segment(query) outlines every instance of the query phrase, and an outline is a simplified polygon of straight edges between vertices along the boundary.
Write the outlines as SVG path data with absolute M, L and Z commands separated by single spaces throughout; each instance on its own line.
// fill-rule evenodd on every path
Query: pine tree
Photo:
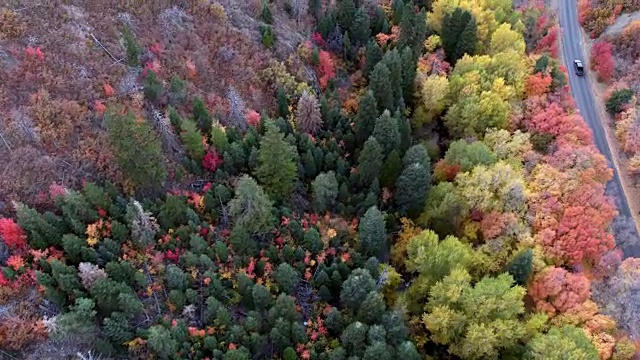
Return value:
M 320 16 L 322 8 L 322 0 L 309 0 L 308 12 L 316 21 L 317 22 Z
M 154 129 L 143 119 L 137 119 L 133 113 L 129 112 L 125 115 L 120 115 L 110 111 L 106 116 L 107 128 L 107 133 L 119 167 L 133 182 L 138 188 L 152 188 L 161 185 L 167 176 L 161 144 Z
M 259 159 L 259 165 L 256 173 L 259 181 L 264 186 L 267 193 L 273 199 L 277 201 L 282 201 L 286 199 L 291 195 L 297 179 L 298 171 L 297 165 L 298 157 L 297 149 L 286 141 L 283 135 L 273 123 L 269 123 L 265 134 L 260 142 Z
M 360 46 L 366 43 L 369 38 L 371 34 L 370 27 L 370 17 L 362 7 L 356 11 L 355 15 L 350 33 L 350 37 L 354 45 Z
M 443 47 L 448 61 L 453 64 L 465 54 L 474 55 L 477 41 L 477 28 L 476 21 L 473 15 L 468 11 L 458 7 L 452 13 L 448 13 L 444 16 L 443 21 L 441 38 Z
M 359 223 L 358 232 L 360 251 L 366 256 L 380 256 L 386 244 L 386 234 L 384 216 L 375 206 L 368 209 Z
M 413 98 L 414 94 L 414 87 L 415 79 L 417 71 L 417 64 L 414 60 L 412 48 L 406 46 L 402 51 L 401 55 L 402 79 L 402 86 L 403 94 L 405 101 Z
M 268 1 L 266 0 L 262 0 L 261 11 L 261 20 L 268 24 L 273 24 L 273 16 L 269 7 Z
M 400 174 L 402 170 L 402 161 L 397 150 L 394 149 L 387 157 L 384 162 L 382 166 L 382 171 L 380 177 L 380 182 L 383 187 L 389 188 L 393 188 L 396 182 L 396 180 Z
M 389 82 L 387 86 L 388 91 L 392 91 L 394 100 L 392 108 L 387 108 L 391 111 L 394 112 L 400 105 L 403 100 L 402 98 L 403 94 L 402 92 L 403 84 L 403 71 L 400 56 L 398 50 L 394 49 L 395 50 L 386 52 L 382 60 L 389 70 Z
M 384 156 L 382 150 L 382 148 L 374 137 L 370 137 L 365 143 L 363 149 L 360 153 L 358 159 L 358 172 L 360 176 L 360 182 L 363 184 L 370 184 L 374 179 L 379 177 L 382 167 Z
M 379 114 L 376 107 L 376 101 L 371 91 L 367 91 L 359 100 L 357 113 L 354 120 L 355 124 L 355 130 L 357 143 L 360 144 L 364 143 L 369 137 L 373 131 L 375 125 L 375 121 Z
M 307 133 L 314 134 L 321 128 L 323 123 L 318 101 L 313 95 L 306 91 L 304 91 L 298 102 L 296 112 L 296 126 L 298 130 Z
M 401 23 L 402 19 L 403 19 L 404 15 L 405 4 L 403 0 L 393 0 L 392 4 L 393 20 L 394 23 L 397 24 Z
M 279 289 L 282 293 L 289 294 L 289 295 L 293 294 L 300 280 L 300 274 L 292 267 L 288 263 L 283 263 L 279 265 L 274 274 L 274 279 L 278 285 Z
M 279 85 L 277 92 L 277 100 L 278 112 L 278 116 L 286 119 L 289 115 L 289 105 L 284 89 L 280 86 Z
M 378 323 L 384 313 L 386 306 L 383 298 L 381 294 L 377 291 L 371 291 L 367 296 L 364 301 L 360 305 L 357 314 L 358 320 L 366 324 L 371 325 Z
M 380 117 L 376 120 L 373 135 L 380 145 L 385 155 L 390 153 L 392 150 L 397 149 L 400 145 L 400 135 L 397 120 L 390 115 L 389 111 L 385 110 Z
M 195 121 L 200 129 L 205 135 L 211 133 L 213 120 L 211 115 L 203 102 L 199 97 L 195 97 L 193 101 L 193 117 Z
M 333 206 L 337 197 L 339 189 L 335 174 L 332 170 L 328 172 L 319 174 L 312 183 L 313 205 L 317 212 L 321 213 Z
M 390 79 L 390 72 L 385 63 L 381 61 L 374 68 L 370 77 L 369 89 L 373 94 L 376 100 L 378 107 L 378 111 L 382 112 L 386 109 L 394 110 L 394 91 L 389 89 Z
M 353 310 L 356 311 L 365 300 L 369 293 L 376 289 L 376 285 L 375 281 L 371 276 L 369 272 L 360 268 L 353 271 L 342 285 L 342 289 L 340 293 L 340 301 L 344 306 Z
M 531 249 L 528 249 L 516 256 L 507 266 L 506 271 L 512 275 L 517 284 L 521 285 L 525 285 L 530 275 L 533 270 L 533 253 Z
M 147 73 L 143 81 L 144 88 L 143 91 L 145 96 L 150 102 L 155 103 L 159 100 L 162 95 L 163 95 L 164 89 L 162 84 L 155 73 L 151 70 L 147 70 Z
M 273 221 L 273 205 L 261 187 L 248 175 L 244 175 L 239 181 L 235 190 L 235 196 L 229 203 L 229 208 L 230 214 L 236 226 L 241 227 L 251 234 L 263 233 L 269 231 Z
M 366 346 L 366 338 L 368 326 L 358 321 L 352 323 L 345 329 L 340 338 L 342 344 L 345 348 L 347 352 L 355 358 L 359 358 L 364 354 Z
M 353 0 L 340 0 L 337 6 L 337 16 L 338 24 L 342 30 L 348 31 L 352 28 L 352 24 L 353 24 L 356 11 L 356 7 Z
M 397 43 L 399 50 L 407 46 L 412 47 L 416 37 L 415 19 L 416 15 L 413 9 L 412 4 L 406 4 L 403 8 L 401 14 L 401 19 L 399 23 L 400 31 L 400 36 Z
M 403 160 L 403 164 L 406 168 L 412 164 L 419 164 L 426 168 L 426 169 L 430 169 L 431 165 L 430 164 L 430 160 L 427 149 L 421 144 L 417 144 L 409 148 L 405 153 Z
M 129 27 L 125 26 L 122 31 L 123 35 L 124 44 L 126 49 L 126 54 L 127 62 L 130 66 L 134 66 L 134 67 L 139 65 L 139 58 L 141 51 L 140 45 L 138 43 L 134 35 Z
M 365 55 L 365 60 L 364 73 L 368 78 L 372 72 L 377 64 L 382 60 L 383 54 L 382 50 L 378 44 L 373 38 L 367 44 Z
M 195 122 L 189 119 L 186 119 L 181 122 L 181 130 L 180 137 L 188 152 L 190 157 L 200 163 L 205 153 L 205 147 L 204 147 L 202 134 L 199 131 Z
M 398 178 L 396 183 L 394 197 L 399 213 L 403 215 L 416 215 L 415 211 L 419 211 L 424 208 L 426 196 L 430 186 L 431 180 L 431 175 L 428 169 L 418 163 L 413 163 L 406 168 Z

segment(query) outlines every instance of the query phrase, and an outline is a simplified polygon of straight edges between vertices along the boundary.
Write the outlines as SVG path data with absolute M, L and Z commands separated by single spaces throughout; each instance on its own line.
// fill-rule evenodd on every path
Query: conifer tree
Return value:
M 158 101 L 163 94 L 164 90 L 162 83 L 157 77 L 154 71 L 150 70 L 147 70 L 147 73 L 143 80 L 143 84 L 144 86 L 143 91 L 145 96 L 150 102 L 154 103 Z
M 389 71 L 389 82 L 387 85 L 387 91 L 391 91 L 394 99 L 393 106 L 389 108 L 390 112 L 395 112 L 396 108 L 398 108 L 403 100 L 402 98 L 403 78 L 402 72 L 403 72 L 400 56 L 398 50 L 394 49 L 395 50 L 386 52 L 382 60 Z
M 441 37 L 442 41 L 442 45 L 448 61 L 453 64 L 465 54 L 474 55 L 477 41 L 477 25 L 474 16 L 468 11 L 458 7 L 452 13 L 448 13 L 444 16 L 443 20 Z
M 402 171 L 403 167 L 402 165 L 402 161 L 397 150 L 394 149 L 387 157 L 384 162 L 382 166 L 382 171 L 380 177 L 380 182 L 383 187 L 389 188 L 393 188 L 395 184 L 398 177 Z
M 402 87 L 404 99 L 408 100 L 412 98 L 414 94 L 414 87 L 415 79 L 417 71 L 417 64 L 415 60 L 414 62 L 413 52 L 411 48 L 407 46 L 402 51 L 401 55 L 402 79 Z
M 397 120 L 390 115 L 389 111 L 385 110 L 380 117 L 376 120 L 373 135 L 380 145 L 385 155 L 390 153 L 392 150 L 397 149 L 400 145 L 400 135 Z
M 390 79 L 390 72 L 385 63 L 381 61 L 375 65 L 370 77 L 369 90 L 372 92 L 377 103 L 378 111 L 382 112 L 386 109 L 393 110 L 394 106 L 394 95 L 393 91 L 389 89 Z
M 394 196 L 397 207 L 400 214 L 405 215 L 409 214 L 414 215 L 424 208 L 426 196 L 431 183 L 431 176 L 428 169 L 421 164 L 417 163 L 413 163 L 406 168 L 398 178 L 396 183 Z
M 319 174 L 312 183 L 313 201 L 313 205 L 317 212 L 323 212 L 332 206 L 335 202 L 339 189 L 335 174 L 332 170 L 328 172 Z
M 386 244 L 386 234 L 384 216 L 375 206 L 368 209 L 361 220 L 358 227 L 359 246 L 362 253 L 366 256 L 374 256 L 379 257 Z
M 259 165 L 256 173 L 259 181 L 264 186 L 267 193 L 273 199 L 277 201 L 282 201 L 286 199 L 291 195 L 297 179 L 298 171 L 297 163 L 299 155 L 296 148 L 288 143 L 284 138 L 284 136 L 273 123 L 269 123 L 265 134 L 260 142 L 259 159 Z
M 318 101 L 311 93 L 304 91 L 298 102 L 296 112 L 296 126 L 298 130 L 306 133 L 315 134 L 322 126 L 323 122 Z
M 354 45 L 358 46 L 358 47 L 366 43 L 369 38 L 371 34 L 370 25 L 370 18 L 366 11 L 361 7 L 356 11 L 355 16 L 353 20 L 353 24 L 350 33 L 350 37 Z
M 106 115 L 107 129 L 110 143 L 120 168 L 133 182 L 137 188 L 152 188 L 161 185 L 167 176 L 161 144 L 154 129 L 144 119 L 140 119 L 130 112 L 124 115 L 120 115 L 112 111 Z
M 348 31 L 352 29 L 352 26 L 356 12 L 356 8 L 354 0 L 339 0 L 337 7 L 337 16 L 338 24 L 343 31 Z
M 365 59 L 364 74 L 368 77 L 372 72 L 377 64 L 382 60 L 383 54 L 382 50 L 378 44 L 374 39 L 368 41 L 365 52 Z
M 279 86 L 277 92 L 277 100 L 278 112 L 278 116 L 286 119 L 289 115 L 289 104 L 284 90 L 283 87 Z
M 269 230 L 273 222 L 273 205 L 261 187 L 248 175 L 244 175 L 239 181 L 236 187 L 235 196 L 229 203 L 230 214 L 236 226 L 239 226 L 251 234 L 263 233 Z
M 138 43 L 133 33 L 129 27 L 125 26 L 122 31 L 123 35 L 124 45 L 125 45 L 127 62 L 130 66 L 134 66 L 134 67 L 139 65 L 139 58 L 141 51 L 140 45 Z
M 380 176 L 384 157 L 382 150 L 382 148 L 374 137 L 370 137 L 365 143 L 363 149 L 360 153 L 358 159 L 358 171 L 361 183 L 365 184 L 369 184 L 376 178 Z
M 195 97 L 193 101 L 193 117 L 199 128 L 205 135 L 211 133 L 213 120 L 211 115 L 203 102 L 199 97 Z
M 196 123 L 189 119 L 186 119 L 181 122 L 181 131 L 180 136 L 185 147 L 190 157 L 200 163 L 205 153 L 205 149 L 202 138 L 202 135 L 198 129 Z
M 375 121 L 379 114 L 376 105 L 376 101 L 371 91 L 367 91 L 359 100 L 357 113 L 355 117 L 355 130 L 357 143 L 361 144 L 367 140 L 373 131 L 375 125 Z

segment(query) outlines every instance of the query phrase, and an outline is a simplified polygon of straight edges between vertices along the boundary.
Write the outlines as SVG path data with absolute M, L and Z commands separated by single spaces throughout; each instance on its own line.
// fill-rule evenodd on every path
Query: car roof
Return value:
M 574 60 L 575 63 L 581 65 L 582 64 L 581 60 Z

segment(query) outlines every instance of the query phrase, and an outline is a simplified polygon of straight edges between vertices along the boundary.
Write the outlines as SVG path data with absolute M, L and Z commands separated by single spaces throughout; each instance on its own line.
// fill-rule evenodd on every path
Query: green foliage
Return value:
M 144 87 L 143 91 L 145 96 L 150 102 L 155 103 L 161 98 L 164 92 L 164 88 L 162 83 L 157 77 L 154 71 L 148 69 L 143 81 L 143 85 Z
M 273 16 L 267 0 L 262 0 L 261 11 L 261 20 L 266 23 L 269 24 L 273 24 Z
M 630 103 L 634 95 L 634 90 L 627 88 L 619 89 L 614 91 L 606 102 L 606 108 L 609 113 L 614 114 L 618 113 L 622 110 L 624 106 Z
M 229 208 L 230 214 L 234 221 L 235 225 L 240 227 L 250 234 L 264 233 L 268 231 L 273 223 L 273 205 L 261 187 L 248 175 L 244 175 L 238 182 L 235 192 L 235 196 L 229 203 Z
M 361 218 L 358 228 L 359 248 L 363 255 L 367 256 L 373 256 L 380 257 L 386 245 L 386 236 L 384 216 L 374 205 L 366 211 L 363 218 Z
M 213 119 L 211 115 L 206 107 L 204 103 L 198 96 L 193 99 L 193 117 L 199 128 L 203 134 L 208 134 L 212 132 Z M 222 150 L 224 149 L 217 148 L 216 149 Z M 213 144 L 217 144 L 214 141 Z
M 129 27 L 125 26 L 122 31 L 124 44 L 126 51 L 126 55 L 127 63 L 131 66 L 139 66 L 139 59 L 141 51 L 140 45 L 139 45 L 135 36 Z
M 274 47 L 277 40 L 276 34 L 271 25 L 261 25 L 260 29 L 261 35 L 261 42 L 266 48 L 271 49 Z
M 311 188 L 312 186 L 313 201 L 314 207 L 318 213 L 321 213 L 333 206 L 336 200 L 339 190 L 335 174 L 332 170 L 328 172 L 319 174 L 312 183 Z
M 110 143 L 115 155 L 117 163 L 125 175 L 131 179 L 137 188 L 153 188 L 162 184 L 167 176 L 161 144 L 154 129 L 145 121 L 141 119 L 136 119 L 134 114 L 130 112 L 124 115 L 117 114 L 113 111 L 109 111 L 106 116 L 107 131 Z
M 354 22 L 354 18 L 356 14 L 356 8 L 354 0 L 342 0 L 338 2 L 337 9 L 337 18 L 338 24 L 341 29 L 348 31 L 352 30 L 352 25 Z
M 259 165 L 256 172 L 258 179 L 265 189 L 269 197 L 277 201 L 284 201 L 290 196 L 297 180 L 297 161 L 299 156 L 295 147 L 291 145 L 285 140 L 283 135 L 273 123 L 267 124 L 267 130 L 260 143 L 259 158 Z
M 70 307 L 70 311 L 61 315 L 57 320 L 57 325 L 58 331 L 57 336 L 61 338 L 67 338 L 74 337 L 77 341 L 79 336 L 84 340 L 93 340 L 92 337 L 97 336 L 98 330 L 95 324 L 96 311 L 94 309 L 95 304 L 91 299 L 85 298 L 77 298 L 74 305 Z
M 360 305 L 358 310 L 357 315 L 358 320 L 368 325 L 372 325 L 380 321 L 386 309 L 386 305 L 384 300 L 381 294 L 376 291 L 372 291 L 367 295 L 365 299 Z
M 447 13 L 443 18 L 441 38 L 442 40 L 442 45 L 448 60 L 453 64 L 465 54 L 474 55 L 477 43 L 477 26 L 475 17 L 468 11 L 458 7 L 451 13 Z
M 405 215 L 409 214 L 416 215 L 424 206 L 426 196 L 431 184 L 431 172 L 420 163 L 413 163 L 405 168 L 397 180 L 395 187 L 394 195 L 397 208 L 400 214 Z
M 525 285 L 529 277 L 533 270 L 533 252 L 531 249 L 527 249 L 519 254 L 507 265 L 506 270 L 508 273 L 512 275 L 516 283 L 520 285 Z
M 378 142 L 382 148 L 384 156 L 400 146 L 400 134 L 397 120 L 390 115 L 389 111 L 384 111 L 380 117 L 376 120 L 373 132 L 373 136 Z
M 175 289 L 182 290 L 186 289 L 188 283 L 187 274 L 179 267 L 175 265 L 169 265 L 166 269 L 167 286 L 171 289 Z
M 91 286 L 90 291 L 91 296 L 95 299 L 100 314 L 104 316 L 109 316 L 114 312 L 118 311 L 131 316 L 139 315 L 143 310 L 142 304 L 131 287 L 126 284 L 121 282 L 117 282 L 107 278 L 103 278 L 98 280 Z
M 360 46 L 364 44 L 368 41 L 371 34 L 370 25 L 370 18 L 366 11 L 361 7 L 355 13 L 352 26 L 349 32 L 351 39 L 356 46 Z
M 451 165 L 460 165 L 460 171 L 465 172 L 471 171 L 476 165 L 492 165 L 498 161 L 496 154 L 489 149 L 486 144 L 480 141 L 475 141 L 470 143 L 463 139 L 451 143 L 445 155 L 444 160 Z
M 389 90 L 390 76 L 390 71 L 384 62 L 380 61 L 375 66 L 370 76 L 369 90 L 371 91 L 376 101 L 378 110 L 380 112 L 387 110 L 391 111 L 394 110 L 394 92 Z
M 380 175 L 380 182 L 383 187 L 390 188 L 394 186 L 396 181 L 398 177 L 402 171 L 402 161 L 399 154 L 397 150 L 394 149 L 386 158 L 382 166 L 382 171 Z
M 384 156 L 382 148 L 379 143 L 374 137 L 370 137 L 365 143 L 363 149 L 360 153 L 358 159 L 358 171 L 361 183 L 366 184 L 370 184 L 376 178 L 380 176 L 380 172 L 382 168 Z
M 513 286 L 513 278 L 506 273 L 494 278 L 485 277 L 473 286 L 471 284 L 471 277 L 465 270 L 457 269 L 433 286 L 430 292 L 427 313 L 421 318 L 425 326 L 430 332 L 432 339 L 437 343 L 449 346 L 449 352 L 462 358 L 499 358 L 502 351 L 511 350 L 526 334 L 524 322 L 519 321 L 519 316 L 524 313 L 524 304 L 523 300 L 526 290 L 519 286 Z
M 178 351 L 179 345 L 177 341 L 172 337 L 171 332 L 164 327 L 160 325 L 155 325 L 150 328 L 148 334 L 147 344 L 151 350 L 155 352 L 159 356 L 164 359 L 170 358 Z
M 411 165 L 416 164 L 421 164 L 424 168 L 429 169 L 431 167 L 429 155 L 427 150 L 422 144 L 418 144 L 411 147 L 406 151 L 404 156 L 402 162 L 405 167 L 409 167 Z
M 114 312 L 108 317 L 103 320 L 105 333 L 109 339 L 111 341 L 115 344 L 122 344 L 130 340 L 134 337 L 134 329 L 131 325 L 126 315 L 120 312 Z
M 368 326 L 358 321 L 352 323 L 345 329 L 340 338 L 342 344 L 349 354 L 353 356 L 362 356 L 364 353 L 366 345 L 366 338 Z
M 382 59 L 383 55 L 383 51 L 375 40 L 371 39 L 367 44 L 365 55 L 365 60 L 364 73 L 367 77 L 371 74 L 375 67 Z
M 200 164 L 205 153 L 205 147 L 203 141 L 203 137 L 198 128 L 195 122 L 189 119 L 186 119 L 181 122 L 181 131 L 180 136 L 184 145 L 188 152 L 190 157 L 197 161 Z
M 297 286 L 300 280 L 300 274 L 292 267 L 288 263 L 283 263 L 278 266 L 274 275 L 274 278 L 280 290 L 284 293 L 291 295 L 294 293 Z
M 50 246 L 59 245 L 65 227 L 61 219 L 52 213 L 39 214 L 36 210 L 18 202 L 15 207 L 17 220 L 18 225 L 24 230 L 28 237 L 30 246 L 36 249 L 44 249 Z
M 355 124 L 355 132 L 358 143 L 362 143 L 367 140 L 373 131 L 378 114 L 376 107 L 376 100 L 371 91 L 367 91 L 359 100 L 358 105 L 358 110 L 354 120 Z
M 370 292 L 374 291 L 376 285 L 375 281 L 371 276 L 369 272 L 363 269 L 356 269 L 351 273 L 347 279 L 342 285 L 342 289 L 340 293 L 340 300 L 343 305 L 353 310 L 358 310 L 367 297 Z M 335 329 L 339 327 L 336 323 Z M 335 319 L 338 323 L 340 320 Z
M 554 326 L 545 334 L 538 334 L 532 340 L 527 343 L 527 348 L 526 359 L 545 360 L 575 359 L 596 360 L 600 358 L 596 349 L 582 329 L 570 325 L 566 325 L 560 328 Z

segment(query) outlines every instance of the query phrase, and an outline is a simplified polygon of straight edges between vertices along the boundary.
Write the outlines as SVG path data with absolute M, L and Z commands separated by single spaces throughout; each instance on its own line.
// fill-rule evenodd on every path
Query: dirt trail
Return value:
M 616 34 L 622 31 L 629 24 L 634 21 L 640 21 L 640 10 L 632 13 L 627 14 L 623 14 L 617 18 L 615 23 L 607 27 L 604 32 L 602 36 L 607 36 Z

